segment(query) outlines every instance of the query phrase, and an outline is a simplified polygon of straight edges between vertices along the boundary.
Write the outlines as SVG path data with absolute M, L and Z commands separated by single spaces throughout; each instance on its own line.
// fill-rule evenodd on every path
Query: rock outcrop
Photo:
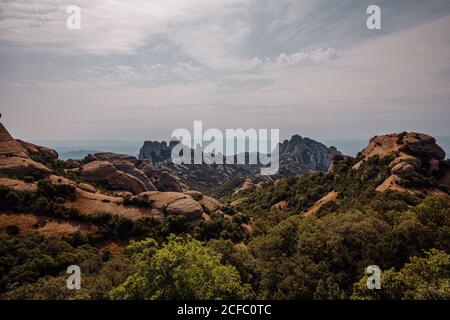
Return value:
M 56 156 L 57 159 L 57 153 L 50 149 L 23 142 L 19 140 L 15 140 L 10 134 L 4 126 L 0 122 L 0 171 L 3 172 L 15 175 L 23 176 L 30 175 L 42 175 L 47 176 L 51 174 L 52 170 L 47 167 L 43 164 L 35 160 L 35 156 L 42 156 L 44 161 L 48 157 L 52 159 Z
M 20 140 L 15 140 L 24 147 L 28 155 L 29 156 L 39 162 L 57 160 L 59 156 L 57 152 L 56 151 L 49 148 L 37 145 Z
M 294 135 L 290 140 L 285 140 L 280 146 L 280 153 L 281 167 L 285 162 L 291 163 L 293 162 L 304 166 L 314 171 L 321 171 L 326 172 L 330 166 L 333 155 L 340 154 L 334 146 L 329 148 L 318 142 L 308 138 L 304 138 L 298 135 Z
M 158 190 L 163 191 L 170 192 L 168 191 L 175 192 L 180 192 L 184 191 L 179 181 L 179 179 L 169 173 L 170 172 L 163 171 L 159 176 L 158 183 L 157 181 L 157 186 Z
M 119 190 L 130 191 L 135 194 L 138 194 L 149 190 L 146 186 L 144 182 L 133 176 L 117 169 L 113 164 L 107 161 L 93 161 L 83 166 L 81 170 L 81 174 L 86 181 L 95 182 L 102 182 L 107 184 L 107 186 L 115 186 L 112 188 Z
M 139 159 L 141 160 L 148 159 L 153 163 L 157 163 L 166 161 L 171 158 L 171 151 L 175 145 L 176 145 L 180 142 L 176 141 L 170 141 L 169 144 L 165 141 L 161 142 L 155 141 L 145 141 L 143 145 L 140 150 Z
M 279 145 L 280 157 L 280 166 L 278 174 L 274 176 L 260 176 L 261 164 L 222 164 L 212 165 L 204 163 L 202 164 L 174 164 L 171 160 L 171 150 L 180 142 L 172 141 L 170 143 L 153 141 L 146 141 L 140 151 L 139 159 L 149 161 L 154 166 L 145 169 L 145 171 L 155 169 L 168 172 L 173 176 L 179 178 L 181 184 L 186 186 L 190 189 L 196 189 L 208 194 L 221 196 L 227 194 L 236 188 L 236 185 L 241 179 L 250 178 L 256 183 L 261 182 L 269 182 L 279 178 L 299 175 L 314 171 L 327 171 L 330 164 L 332 156 L 339 153 L 333 146 L 329 148 L 322 144 L 313 140 L 295 135 L 290 140 L 286 140 Z M 166 187 L 157 185 L 158 189 L 163 189 Z M 166 190 L 176 191 L 170 188 Z
M 129 191 L 136 195 L 143 192 L 152 191 L 177 192 L 182 192 L 184 189 L 178 178 L 174 176 L 162 168 L 157 168 L 148 160 L 139 160 L 136 158 L 125 154 L 105 153 L 98 153 L 93 155 L 89 155 L 85 160 L 87 163 L 80 168 L 81 175 L 88 181 L 105 183 L 115 190 Z
M 369 144 L 361 153 L 362 159 L 352 167 L 357 170 L 370 158 L 376 156 L 380 158 L 392 157 L 392 160 L 389 165 L 391 174 L 377 189 L 377 191 L 394 190 L 413 193 L 428 193 L 435 194 L 440 192 L 437 187 L 442 186 L 450 188 L 450 180 L 446 177 L 450 176 L 450 164 L 448 160 L 445 160 L 445 153 L 441 147 L 436 144 L 436 140 L 432 137 L 426 134 L 413 132 L 409 133 L 405 133 L 398 134 L 391 134 L 380 136 L 376 136 L 370 140 Z M 434 185 L 429 181 L 435 181 Z

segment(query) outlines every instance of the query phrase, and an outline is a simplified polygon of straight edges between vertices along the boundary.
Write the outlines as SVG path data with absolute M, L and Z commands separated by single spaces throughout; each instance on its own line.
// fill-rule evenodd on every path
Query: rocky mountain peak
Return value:
M 19 142 L 15 140 L 1 122 L 0 125 L 0 155 L 5 156 L 15 156 L 27 158 L 26 150 L 23 147 Z
M 393 159 L 389 164 L 391 175 L 376 189 L 379 191 L 384 191 L 388 189 L 413 193 L 439 193 L 438 186 L 450 187 L 450 161 L 445 160 L 445 152 L 436 142 L 434 138 L 426 134 L 413 132 L 403 132 L 373 137 L 366 148 L 360 154 L 361 160 L 352 167 L 357 170 L 369 159 L 376 156 L 380 158 L 391 158 Z

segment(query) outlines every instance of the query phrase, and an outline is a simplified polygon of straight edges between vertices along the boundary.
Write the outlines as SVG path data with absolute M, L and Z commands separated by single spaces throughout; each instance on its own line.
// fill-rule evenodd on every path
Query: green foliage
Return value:
M 357 171 L 351 168 L 363 158 L 354 159 L 346 158 L 336 164 L 333 174 L 316 173 L 280 180 L 273 184 L 247 190 L 242 194 L 228 198 L 230 202 L 244 196 L 248 199 L 236 207 L 223 207 L 225 215 L 210 213 L 211 220 L 189 222 L 184 215 L 166 215 L 160 220 L 148 217 L 134 221 L 114 214 L 101 213 L 87 216 L 65 206 L 77 195 L 69 186 L 41 181 L 36 194 L 0 187 L 0 210 L 27 213 L 31 212 L 48 217 L 94 224 L 98 231 L 86 237 L 78 232 L 65 235 L 61 240 L 49 239 L 8 226 L 6 235 L 0 237 L 0 288 L 3 298 L 60 299 L 232 299 L 236 298 L 281 299 L 449 299 L 450 201 L 448 196 L 418 196 L 394 191 L 376 192 L 375 188 L 390 175 L 390 158 L 369 158 Z M 69 264 L 81 264 L 87 274 L 83 281 L 83 289 L 74 294 L 64 291 L 61 271 Z M 382 268 L 382 290 L 369 292 L 365 287 L 365 278 L 361 278 L 366 267 L 375 264 Z M 92 246 L 113 241 L 122 242 L 134 239 L 126 250 L 127 258 L 107 250 L 100 252 Z M 338 193 L 337 199 L 322 206 L 314 216 L 306 217 L 300 215 L 331 190 Z M 150 209 L 153 205 L 144 198 L 124 198 L 124 204 Z M 421 173 L 419 183 L 411 176 L 406 183 L 429 185 L 435 183 Z M 281 201 L 286 201 L 286 207 L 272 207 Z
M 88 245 L 82 245 L 76 248 L 73 247 L 65 241 L 43 237 L 33 233 L 25 233 L 14 236 L 6 235 L 0 235 L 0 292 L 11 289 L 25 283 L 32 283 L 42 276 L 51 275 L 56 275 L 66 270 L 67 266 L 74 264 L 80 264 L 89 259 L 95 258 L 98 254 L 96 249 Z
M 395 299 L 418 300 L 446 300 L 450 299 L 450 255 L 442 251 L 433 249 L 426 253 L 425 257 L 412 257 L 409 263 L 405 264 L 398 272 L 392 269 L 382 273 L 381 280 L 381 290 L 368 290 L 366 286 L 367 277 L 362 278 L 354 287 L 352 299 Z
M 198 226 L 194 227 L 193 232 L 194 237 L 202 241 L 207 241 L 213 239 L 220 239 L 231 240 L 236 243 L 248 240 L 248 235 L 241 223 L 248 222 L 248 217 L 240 214 L 235 216 L 231 219 L 226 218 L 222 215 L 212 214 L 211 217 L 211 221 L 201 221 Z
M 133 196 L 135 197 L 126 196 L 128 197 L 124 197 L 123 205 L 126 206 L 133 206 L 143 208 L 152 208 L 153 206 L 153 204 L 151 200 L 146 197 L 139 197 Z
M 312 217 L 304 218 L 297 216 L 286 219 L 263 234 L 250 241 L 249 248 L 255 259 L 254 266 L 259 280 L 255 288 L 259 298 L 292 299 L 333 299 L 351 295 L 353 284 L 360 279 L 361 270 L 372 264 L 378 265 L 384 270 L 392 268 L 401 268 L 413 256 L 419 257 L 423 255 L 423 250 L 439 249 L 449 252 L 450 202 L 447 196 L 430 197 L 413 207 L 401 201 L 399 195 L 387 193 L 379 196 L 385 199 L 384 204 L 379 197 L 374 199 L 360 209 L 339 213 L 331 213 L 319 218 Z
M 38 181 L 38 195 L 51 199 L 55 199 L 60 198 L 64 200 L 71 201 L 76 200 L 76 189 L 74 186 L 66 184 L 52 184 L 51 182 L 44 180 Z
M 234 267 L 221 264 L 221 255 L 196 240 L 184 240 L 173 236 L 168 238 L 168 243 L 160 248 L 154 240 L 150 239 L 139 242 L 132 242 L 128 249 L 131 259 L 136 263 L 137 271 L 122 284 L 111 292 L 111 297 L 115 299 L 144 299 L 148 300 L 163 299 L 235 299 L 246 298 L 250 293 L 249 287 L 242 284 L 238 273 Z
M 108 299 L 108 292 L 118 286 L 130 276 L 135 269 L 128 259 L 120 255 L 117 255 L 105 262 L 95 257 L 87 260 L 81 263 L 80 267 L 82 271 L 82 288 L 79 290 L 68 290 L 66 285 L 67 275 L 63 271 L 61 275 L 53 276 L 48 276 L 41 278 L 35 283 L 26 283 L 15 287 L 8 291 L 0 295 L 0 299 L 17 300 L 88 300 L 103 300 Z

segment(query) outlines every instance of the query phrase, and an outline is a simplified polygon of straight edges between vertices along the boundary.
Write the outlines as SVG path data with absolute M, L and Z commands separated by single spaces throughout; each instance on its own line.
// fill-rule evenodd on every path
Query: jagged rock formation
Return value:
M 144 160 L 142 159 L 147 159 L 154 163 L 163 162 L 171 158 L 171 151 L 175 145 L 179 143 L 176 141 L 170 141 L 168 145 L 165 141 L 161 142 L 155 141 L 146 141 L 141 148 L 139 156 L 139 159 Z
M 220 210 L 223 206 L 218 201 L 197 191 L 189 190 L 182 185 L 178 178 L 169 173 L 166 167 L 156 167 L 148 160 L 141 160 L 125 154 L 107 153 L 98 153 L 91 155 L 80 161 L 57 162 L 58 154 L 53 150 L 13 138 L 2 124 L 0 124 L 0 178 L 0 187 L 21 192 L 35 193 L 42 192 L 38 183 L 44 180 L 54 186 L 59 185 L 73 188 L 76 195 L 73 199 L 64 203 L 65 208 L 76 209 L 81 215 L 94 215 L 102 212 L 121 216 L 133 220 L 149 217 L 162 220 L 169 215 L 181 215 L 186 217 L 189 222 L 195 222 L 203 220 L 211 220 L 210 213 L 223 214 Z M 30 216 L 34 216 L 40 212 L 30 212 Z M 49 167 L 55 168 L 53 172 Z M 61 174 L 63 169 L 66 174 Z
M 38 161 L 41 159 L 45 160 L 58 158 L 58 154 L 54 151 L 50 149 L 38 146 L 18 140 L 15 140 L 9 133 L 2 123 L 0 123 L 0 172 L 3 172 L 15 175 L 23 176 L 30 175 L 50 175 L 53 171 Z
M 89 163 L 84 165 L 79 169 L 82 176 L 88 181 L 106 183 L 107 187 L 119 190 L 132 192 L 134 194 L 150 191 L 177 192 L 182 192 L 183 188 L 178 179 L 167 171 L 155 168 L 149 160 L 139 160 L 134 157 L 125 154 L 103 153 L 99 153 L 89 156 L 84 160 Z
M 334 147 L 329 148 L 318 142 L 308 138 L 303 138 L 299 135 L 295 135 L 289 140 L 285 140 L 280 146 L 280 167 L 287 166 L 290 164 L 296 163 L 315 171 L 327 171 L 331 162 L 332 156 L 335 154 L 339 154 L 338 150 Z
M 211 165 L 205 164 L 199 165 L 183 164 L 181 165 L 173 164 L 171 160 L 171 150 L 179 142 L 171 141 L 169 145 L 165 142 L 146 141 L 140 151 L 139 158 L 149 160 L 157 170 L 163 170 L 180 179 L 181 183 L 192 189 L 196 189 L 212 195 L 223 195 L 233 191 L 242 179 L 252 178 L 254 183 L 265 182 L 269 182 L 279 178 L 304 174 L 313 171 L 326 171 L 330 165 L 332 156 L 340 153 L 333 147 L 329 148 L 322 144 L 313 140 L 295 135 L 290 140 L 286 140 L 279 145 L 280 155 L 280 168 L 277 175 L 265 177 L 259 176 L 261 165 L 250 165 L 246 164 L 242 165 L 228 164 Z
M 413 193 L 440 193 L 437 187 L 441 186 L 450 188 L 450 161 L 445 160 L 445 153 L 443 149 L 436 144 L 436 140 L 432 137 L 425 134 L 412 132 L 406 133 L 398 134 L 391 134 L 380 136 L 376 136 L 370 140 L 369 144 L 361 153 L 361 160 L 352 167 L 357 170 L 364 164 L 367 159 L 376 156 L 382 158 L 390 157 L 393 159 L 389 165 L 391 174 L 377 189 L 377 191 L 394 190 Z

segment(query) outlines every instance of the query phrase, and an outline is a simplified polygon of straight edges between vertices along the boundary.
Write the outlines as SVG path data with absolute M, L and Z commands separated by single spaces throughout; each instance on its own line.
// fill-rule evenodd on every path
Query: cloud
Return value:
M 287 66 L 293 65 L 304 62 L 314 62 L 327 61 L 333 59 L 337 57 L 337 51 L 333 48 L 326 49 L 317 49 L 312 51 L 306 52 L 298 52 L 293 54 L 287 55 L 289 54 L 281 53 L 276 59 L 276 64 L 281 65 L 289 65 Z
M 67 30 L 66 25 L 67 15 L 66 10 L 68 5 L 58 0 L 15 0 L 1 3 L 0 26 L 0 41 L 18 45 L 28 50 L 38 50 L 42 51 L 53 50 L 54 53 L 75 54 L 81 53 L 98 55 L 119 54 L 132 54 L 145 45 L 154 37 L 162 35 L 166 36 L 177 45 L 185 47 L 186 51 L 194 56 L 201 58 L 201 51 L 190 47 L 188 43 L 198 41 L 198 37 L 204 38 L 207 49 L 219 36 L 224 41 L 224 47 L 232 45 L 233 36 L 240 39 L 239 30 L 245 30 L 245 26 L 242 22 L 233 29 L 223 24 L 228 21 L 227 17 L 235 12 L 236 6 L 247 4 L 251 1 L 237 0 L 185 0 L 181 1 L 173 0 L 154 0 L 150 1 L 142 0 L 74 0 L 70 4 L 81 6 L 82 30 Z M 202 30 L 203 26 L 198 23 L 209 20 L 210 30 Z M 221 18 L 218 24 L 211 18 L 217 16 L 218 12 Z
M 66 5 L 59 0 L 17 0 L 0 2 L 0 91 L 5 115 L 28 135 L 40 134 L 43 139 L 60 131 L 86 138 L 102 133 L 117 137 L 129 130 L 133 138 L 152 138 L 153 128 L 172 128 L 200 117 L 215 126 L 269 127 L 292 128 L 292 132 L 326 137 L 328 128 L 333 135 L 372 134 L 395 130 L 395 124 L 407 130 L 419 130 L 420 121 L 424 119 L 429 128 L 448 132 L 450 73 L 448 34 L 450 18 L 441 0 L 425 3 L 413 0 L 395 2 L 380 0 L 383 12 L 383 30 L 370 32 L 365 27 L 365 1 L 347 0 L 345 6 L 339 6 L 324 0 L 182 0 L 72 0 L 82 8 L 82 31 L 70 31 L 65 28 Z M 58 127 L 34 125 L 48 120 L 49 113 L 56 119 L 64 119 Z M 411 6 L 420 23 L 411 16 Z M 199 111 L 192 106 L 208 106 Z

